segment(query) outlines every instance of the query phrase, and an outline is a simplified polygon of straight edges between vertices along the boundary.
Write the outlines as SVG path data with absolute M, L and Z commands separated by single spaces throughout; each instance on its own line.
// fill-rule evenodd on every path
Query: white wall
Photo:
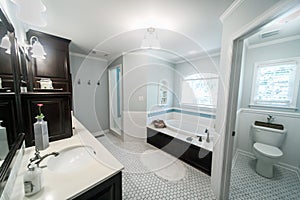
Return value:
M 81 123 L 91 132 L 96 132 L 108 129 L 108 121 L 109 117 L 108 112 L 108 85 L 107 72 L 106 70 L 107 66 L 107 62 L 102 60 L 90 57 L 85 57 L 71 53 L 70 57 L 70 61 L 72 77 L 73 89 L 73 104 L 74 114 Z M 100 80 L 101 85 L 97 85 L 97 82 Z M 89 80 L 91 81 L 91 85 L 87 85 Z M 79 78 L 81 83 L 78 84 Z
M 216 131 L 220 133 L 221 135 L 220 139 L 214 148 L 212 168 L 212 177 L 211 185 L 218 199 L 224 199 L 223 193 L 225 184 L 222 180 L 228 180 L 226 176 L 229 169 L 226 169 L 227 165 L 223 165 L 223 160 L 226 159 L 227 151 L 224 153 L 225 143 L 225 138 L 230 138 L 229 132 L 225 136 L 225 126 L 227 122 L 226 118 L 229 87 L 229 77 L 231 69 L 231 64 L 233 41 L 256 26 L 263 23 L 265 20 L 278 13 L 277 7 L 280 7 L 276 3 L 281 2 L 278 0 L 246 0 L 244 1 L 235 1 L 236 5 L 230 8 L 231 10 L 227 12 L 226 16 L 223 17 L 223 24 L 222 39 L 220 63 L 220 70 L 219 72 L 221 79 L 219 86 L 218 99 L 218 105 L 216 123 Z
M 284 142 L 281 148 L 284 155 L 278 160 L 281 164 L 290 166 L 292 170 L 293 169 L 298 168 L 299 164 L 300 164 L 299 149 L 300 134 L 298 124 L 300 124 L 300 114 L 279 112 L 277 111 L 273 112 L 264 110 L 246 109 L 241 109 L 237 117 L 239 122 L 237 125 L 237 148 L 247 152 L 252 153 L 253 142 L 251 128 L 251 124 L 255 121 L 266 121 L 266 116 L 271 113 L 275 118 L 274 123 L 278 123 L 283 124 L 288 131 Z
M 15 4 L 11 1 L 4 0 L 0 0 L 0 7 L 3 8 L 4 11 L 7 15 L 9 19 L 13 25 L 15 29 L 15 37 L 17 38 L 17 42 L 20 44 L 24 45 L 26 40 L 26 25 L 21 22 L 17 17 L 16 15 L 17 9 L 18 9 L 16 4 Z
M 248 108 L 250 102 L 252 87 L 254 68 L 255 63 L 265 61 L 282 59 L 296 57 L 300 57 L 300 53 L 299 49 L 300 45 L 300 39 L 291 41 L 279 43 L 260 47 L 256 48 L 251 48 L 251 45 L 246 49 L 244 57 L 244 74 L 242 90 L 241 100 L 240 104 L 241 108 Z M 296 108 L 300 106 L 300 98 L 298 98 L 297 104 Z M 281 108 L 280 112 L 281 111 L 292 112 L 289 110 L 282 110 Z M 300 110 L 295 111 L 300 113 Z M 263 109 L 268 109 L 267 107 Z M 276 40 L 273 41 L 276 42 Z M 274 110 L 274 108 L 271 109 Z
M 147 82 L 148 84 L 147 77 L 147 68 L 151 67 L 150 60 L 149 56 L 140 54 L 128 54 L 123 56 L 123 61 L 124 65 L 123 66 L 123 87 L 124 103 L 123 101 L 124 107 L 124 111 L 146 111 L 147 107 Z
M 257 48 L 251 48 L 251 46 L 246 48 L 244 57 L 243 82 L 241 90 L 242 94 L 241 97 L 241 104 L 240 104 L 242 112 L 238 115 L 237 134 L 235 143 L 234 155 L 236 152 L 236 148 L 252 153 L 252 148 L 253 142 L 251 137 L 249 137 L 250 126 L 255 120 L 266 121 L 267 115 L 270 114 L 276 116 L 274 123 L 283 124 L 288 130 L 287 138 L 283 144 L 282 149 L 284 156 L 280 160 L 281 163 L 289 165 L 293 168 L 297 168 L 300 163 L 300 158 L 296 154 L 299 150 L 294 141 L 300 141 L 300 134 L 298 134 L 298 128 L 295 124 L 299 123 L 299 116 L 294 114 L 299 114 L 299 110 L 289 110 L 279 109 L 265 107 L 248 109 L 250 102 L 252 87 L 254 66 L 256 62 L 275 60 L 300 56 L 299 45 L 300 47 L 300 40 L 295 40 L 286 42 L 274 44 Z M 299 107 L 300 98 L 298 98 L 297 107 Z M 286 112 L 286 114 L 282 114 L 282 112 Z
M 123 60 L 123 96 L 124 100 L 123 105 L 124 105 L 123 110 L 124 140 L 139 139 L 146 139 L 147 112 L 148 108 L 153 110 L 158 99 L 158 94 L 157 90 L 159 81 L 163 79 L 168 81 L 170 88 L 173 84 L 173 76 L 172 65 L 162 60 L 156 58 L 150 55 L 139 53 L 131 53 L 124 55 Z M 172 105 L 172 97 L 170 94 L 169 104 Z
M 164 61 L 158 60 L 156 61 L 152 60 L 154 61 L 148 69 L 147 74 L 148 85 L 147 88 L 147 111 L 151 111 L 163 108 L 172 107 L 173 105 L 173 85 L 174 71 L 173 64 L 168 63 Z M 162 80 L 166 81 L 168 90 L 167 99 L 167 105 L 163 107 L 159 106 L 158 107 L 158 103 L 159 85 Z

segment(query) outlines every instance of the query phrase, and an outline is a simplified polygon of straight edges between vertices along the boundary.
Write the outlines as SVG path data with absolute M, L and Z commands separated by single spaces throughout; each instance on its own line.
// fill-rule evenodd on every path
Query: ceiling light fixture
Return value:
M 17 5 L 18 5 L 17 17 L 23 22 L 30 25 L 41 27 L 43 27 L 47 25 L 46 21 L 43 16 L 43 14 L 46 10 L 46 6 L 43 4 L 41 0 L 10 0 Z
M 10 54 L 11 52 L 11 43 L 7 34 L 2 38 L 1 42 L 0 47 L 6 50 L 5 53 Z
M 30 52 L 32 53 L 31 57 L 38 59 L 45 59 L 46 54 L 47 55 L 43 47 L 36 36 L 32 36 L 30 39 L 30 46 L 28 47 L 32 47 L 31 48 Z
M 142 42 L 141 47 L 143 49 L 161 49 L 161 45 L 159 40 L 158 37 L 157 33 L 155 32 L 155 28 L 151 27 L 149 28 L 147 28 L 147 32 L 145 33 L 144 38 Z

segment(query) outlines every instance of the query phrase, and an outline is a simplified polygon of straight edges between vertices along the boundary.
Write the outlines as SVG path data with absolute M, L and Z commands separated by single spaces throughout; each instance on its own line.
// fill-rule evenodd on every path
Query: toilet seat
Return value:
M 271 158 L 277 158 L 282 156 L 283 154 L 283 152 L 278 148 L 270 145 L 259 143 L 255 143 L 253 146 L 255 150 L 259 152 L 265 156 Z

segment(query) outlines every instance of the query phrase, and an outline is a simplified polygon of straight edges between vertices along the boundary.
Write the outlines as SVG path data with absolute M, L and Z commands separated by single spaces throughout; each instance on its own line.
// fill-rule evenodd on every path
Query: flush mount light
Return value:
M 13 2 L 17 5 L 18 5 L 17 17 L 23 22 L 30 25 L 42 27 L 46 26 L 47 24 L 43 16 L 43 14 L 46 10 L 46 6 L 43 4 L 41 0 L 10 0 Z
M 32 36 L 30 39 L 30 45 L 31 49 L 30 52 L 32 53 L 31 57 L 38 59 L 45 59 L 46 54 L 47 55 L 43 47 L 36 36 Z
M 161 49 L 160 41 L 159 41 L 157 33 L 155 32 L 155 28 L 151 27 L 147 29 L 147 32 L 146 32 L 143 40 L 141 46 L 142 49 Z
M 12 53 L 11 52 L 11 44 L 8 36 L 7 34 L 2 38 L 1 42 L 0 47 L 6 50 L 5 52 L 8 54 Z

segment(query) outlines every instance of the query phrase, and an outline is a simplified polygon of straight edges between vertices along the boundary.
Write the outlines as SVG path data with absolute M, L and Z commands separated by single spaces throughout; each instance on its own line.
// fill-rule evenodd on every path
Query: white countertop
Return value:
M 203 137 L 202 142 L 198 141 L 198 138 L 194 135 L 186 134 L 177 132 L 167 128 L 155 128 L 154 125 L 148 125 L 147 127 L 175 138 L 179 139 L 183 141 L 194 145 L 205 149 L 209 151 L 213 152 L 213 149 L 215 142 L 218 138 L 218 134 L 216 133 L 211 132 L 211 136 L 212 136 L 209 143 L 205 141 L 206 137 Z M 190 141 L 185 140 L 189 137 L 193 137 L 191 138 L 194 140 Z
M 27 199 L 34 200 L 52 200 L 67 199 L 78 195 L 86 191 L 103 182 L 121 171 L 124 167 L 84 126 L 77 120 L 73 117 L 73 121 L 75 126 L 74 135 L 70 138 L 57 141 L 51 142 L 49 148 L 41 152 L 41 156 L 54 151 L 58 152 L 67 147 L 77 145 L 84 145 L 91 146 L 97 154 L 95 155 L 90 155 L 94 157 L 93 161 L 84 167 L 77 171 L 65 173 L 54 172 L 47 169 L 47 167 L 43 168 L 44 188 L 38 193 L 29 197 L 24 197 L 23 179 L 23 175 L 29 162 L 29 159 L 34 156 L 34 147 L 26 148 L 22 163 L 13 191 L 11 198 L 13 200 Z M 47 158 L 41 162 L 42 166 L 47 164 Z

